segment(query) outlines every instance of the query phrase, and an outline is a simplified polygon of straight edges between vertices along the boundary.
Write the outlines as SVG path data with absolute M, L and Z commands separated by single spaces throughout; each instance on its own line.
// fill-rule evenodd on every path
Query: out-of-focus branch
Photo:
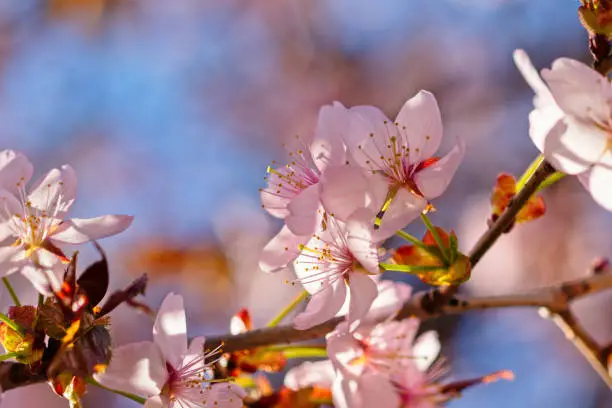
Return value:
M 505 296 L 466 298 L 452 295 L 434 311 L 423 307 L 423 299 L 429 292 L 418 293 L 405 303 L 395 319 L 400 319 L 414 316 L 423 320 L 445 315 L 458 314 L 475 310 L 495 309 L 515 307 L 538 307 L 546 317 L 550 317 L 584 356 L 607 384 L 612 388 L 612 380 L 607 369 L 607 356 L 604 349 L 600 347 L 576 320 L 570 310 L 570 304 L 573 300 L 607 290 L 612 289 L 612 273 L 595 273 L 593 269 L 589 276 L 529 292 Z M 290 326 L 280 326 L 255 330 L 241 334 L 212 337 L 208 337 L 207 346 L 211 348 L 223 343 L 223 350 L 227 352 L 279 344 L 299 342 L 320 338 L 335 328 L 342 318 L 336 318 L 307 330 L 297 330 Z

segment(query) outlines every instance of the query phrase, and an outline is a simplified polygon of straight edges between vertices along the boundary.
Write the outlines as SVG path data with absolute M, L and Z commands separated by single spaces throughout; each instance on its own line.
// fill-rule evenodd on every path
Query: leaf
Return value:
M 492 193 L 491 199 L 492 213 L 493 215 L 492 220 L 498 218 L 506 209 L 517 193 L 517 185 L 515 179 L 512 175 L 505 173 L 501 173 L 498 177 Z M 546 208 L 543 198 L 539 195 L 532 195 L 514 219 L 516 223 L 526 222 L 534 220 L 544 215 Z
M 104 316 L 113 310 L 123 302 L 129 302 L 133 300 L 133 298 L 139 295 L 144 295 L 148 280 L 146 273 L 133 282 L 125 289 L 113 293 L 101 308 L 96 313 L 96 317 Z M 136 303 L 134 304 L 138 305 L 140 304 Z
M 93 307 L 100 303 L 106 294 L 109 286 L 109 272 L 108 263 L 104 252 L 100 246 L 94 241 L 93 243 L 100 254 L 102 259 L 91 264 L 81 275 L 77 281 L 78 286 L 84 291 L 89 301 L 89 305 Z
M 61 340 L 66 333 L 65 327 L 66 325 L 65 317 L 60 306 L 56 300 L 52 298 L 47 298 L 45 302 L 39 307 L 38 314 L 38 327 L 44 331 L 49 337 Z
M 111 356 L 111 338 L 107 327 L 98 325 L 90 326 L 88 330 L 74 341 L 71 345 L 62 347 L 58 352 L 49 367 L 48 372 L 49 377 L 54 377 L 61 373 L 69 372 L 73 375 L 81 377 L 87 377 L 91 375 L 95 372 L 96 367 L 109 364 Z

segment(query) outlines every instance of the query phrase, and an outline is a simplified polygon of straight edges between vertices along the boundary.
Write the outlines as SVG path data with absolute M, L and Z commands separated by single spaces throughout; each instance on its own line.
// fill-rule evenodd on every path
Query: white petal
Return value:
M 612 211 L 612 159 L 610 163 L 602 163 L 594 166 L 590 172 L 587 188 L 596 202 L 608 211 Z M 606 155 L 612 157 L 612 153 L 608 152 Z
M 323 360 L 325 361 L 307 362 L 303 363 L 289 370 L 286 374 L 284 380 L 284 385 L 293 390 L 316 386 L 324 388 L 331 388 L 333 380 L 336 376 L 333 366 L 330 360 Z
M 62 218 L 72 205 L 75 200 L 77 183 L 76 174 L 70 165 L 64 165 L 59 169 L 53 169 L 35 183 L 29 193 L 28 199 L 31 203 L 33 208 L 46 212 L 52 216 L 56 216 L 56 218 Z
M 550 70 L 544 69 L 542 73 L 556 102 L 565 113 L 585 121 L 589 121 L 593 118 L 600 122 L 609 121 L 609 104 L 612 97 L 612 88 L 606 78 L 588 66 L 578 61 L 567 58 L 560 58 L 555 60 Z
M 433 331 L 427 331 L 419 336 L 416 340 L 413 347 L 413 354 L 415 358 L 415 363 L 419 370 L 423 372 L 426 372 L 439 355 L 441 348 L 440 341 L 437 333 Z
M 340 102 L 334 102 L 332 106 L 328 105 L 322 107 L 319 112 L 318 122 L 314 140 L 311 145 L 311 153 L 315 164 L 319 171 L 323 172 L 331 166 L 343 165 L 346 159 L 345 148 L 342 141 L 343 135 L 347 132 L 349 123 L 348 111 Z
M 319 193 L 320 184 L 314 184 L 305 189 L 289 203 L 287 207 L 289 214 L 285 219 L 285 223 L 291 232 L 297 235 L 310 235 L 315 232 L 318 223 L 320 224 L 321 215 L 316 211 L 320 208 Z
M 94 374 L 94 378 L 104 386 L 146 397 L 151 397 L 160 393 L 168 377 L 166 366 L 159 349 L 154 343 L 146 341 L 144 342 L 133 343 L 118 347 L 113 349 L 113 354 L 109 365 L 104 373 Z
M 403 106 L 397 116 L 396 122 L 400 132 L 407 141 L 410 148 L 411 154 L 410 161 L 414 163 L 422 161 L 433 156 L 438 149 L 442 139 L 443 129 L 440 111 L 435 96 L 431 93 L 427 91 L 420 91 L 419 93 L 407 101 Z
M 356 329 L 369 310 L 378 293 L 376 284 L 372 277 L 360 272 L 354 272 L 349 274 L 349 281 L 348 283 L 351 296 L 351 300 L 347 317 L 347 322 L 349 325 L 349 330 L 352 331 Z
M 547 138 L 555 128 L 557 126 L 561 123 L 564 115 L 558 106 L 554 103 L 546 106 L 535 109 L 530 113 L 529 118 L 530 127 L 529 132 L 531 138 L 537 148 L 543 153 Z
M 585 123 L 576 121 L 566 116 L 564 121 L 557 124 L 549 134 L 545 141 L 544 149 L 544 155 L 557 170 L 570 174 L 576 174 L 584 171 L 593 164 L 598 162 L 604 154 L 608 141 L 608 133 L 603 130 Z
M 189 366 L 189 372 L 203 372 L 206 367 L 205 361 L 203 357 L 204 353 L 205 339 L 204 337 L 197 337 L 192 339 L 190 343 L 187 351 L 181 358 L 181 362 L 180 367 L 176 367 L 178 369 Z
M 86 219 L 78 219 L 74 218 L 64 222 L 54 231 L 50 237 L 51 240 L 58 243 L 73 244 L 81 244 L 92 240 L 96 240 L 118 234 L 128 228 L 132 223 L 134 217 L 126 215 L 105 215 L 94 218 Z
M 444 157 L 430 166 L 425 168 L 417 173 L 414 177 L 416 183 L 419 189 L 426 199 L 433 199 L 441 195 L 447 188 L 462 160 L 465 152 L 465 144 L 459 139 L 457 145 Z
M 290 231 L 286 225 L 279 232 L 264 248 L 260 257 L 259 266 L 262 271 L 267 272 L 277 272 L 283 269 L 297 258 L 300 253 L 299 246 L 307 243 L 311 236 L 297 236 Z
M 516 49 L 513 54 L 514 62 L 526 81 L 536 94 L 534 104 L 536 108 L 541 108 L 549 106 L 556 106 L 556 102 L 554 100 L 550 91 L 533 65 L 529 57 L 525 51 L 521 49 Z
M 25 259 L 25 252 L 22 247 L 18 246 L 8 246 L 4 247 L 0 247 L 0 267 L 4 270 L 11 268 L 13 266 L 17 267 L 22 264 Z
M 23 208 L 20 202 L 12 193 L 5 189 L 0 189 L 0 223 L 5 226 L 5 228 L 9 229 L 8 223 L 12 223 L 16 215 L 23 215 Z
M 159 347 L 164 357 L 175 369 L 179 367 L 182 362 L 181 358 L 187 351 L 186 317 L 182 296 L 171 293 L 164 300 L 157 314 L 153 330 L 154 341 Z
M 372 240 L 372 233 L 374 222 L 374 215 L 369 209 L 363 208 L 358 210 L 351 216 L 347 222 L 347 243 L 350 251 L 357 260 L 369 273 L 376 274 L 380 274 L 379 261 L 377 247 Z
M 320 288 L 317 293 L 313 294 L 306 307 L 305 311 L 296 316 L 293 323 L 295 328 L 299 330 L 304 330 L 322 323 L 334 317 L 341 308 L 346 298 L 346 285 L 343 280 L 339 279 L 331 284 L 325 285 Z
M 11 150 L 4 150 L 0 152 L 0 187 L 14 192 L 18 190 L 17 183 L 19 183 L 23 186 L 28 183 L 32 176 L 33 172 L 33 166 L 24 154 Z
M 32 265 L 24 265 L 20 270 L 23 276 L 24 276 L 31 282 L 38 293 L 47 296 L 52 296 L 54 291 L 59 290 L 60 284 L 59 275 L 61 275 L 61 270 L 56 270 L 45 268 L 38 268 Z
M 378 294 L 371 307 L 367 315 L 367 319 L 372 321 L 382 319 L 393 315 L 399 311 L 403 305 L 411 296 L 412 292 L 412 288 L 410 285 L 400 282 L 396 282 L 388 280 L 382 280 L 377 283 Z

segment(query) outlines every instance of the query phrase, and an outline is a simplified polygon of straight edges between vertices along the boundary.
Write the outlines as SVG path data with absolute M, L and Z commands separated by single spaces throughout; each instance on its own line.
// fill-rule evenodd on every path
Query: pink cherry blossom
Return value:
M 400 321 L 385 322 L 369 329 L 361 327 L 354 333 L 346 332 L 344 323 L 327 336 L 327 349 L 330 360 L 305 364 L 288 371 L 285 380 L 285 386 L 294 389 L 312 386 L 331 387 L 335 406 L 341 408 L 361 408 L 376 406 L 386 407 L 427 408 L 436 407 L 440 396 L 438 389 L 432 383 L 432 375 L 427 373 L 428 368 L 438 355 L 440 345 L 434 332 L 428 332 L 422 335 L 414 342 L 419 323 L 416 319 L 407 319 Z
M 303 140 L 297 135 L 295 142 L 297 147 L 289 150 L 289 163 L 283 166 L 268 168 L 267 187 L 260 190 L 262 205 L 270 214 L 285 221 L 285 225 L 263 250 L 260 265 L 261 269 L 268 272 L 278 271 L 293 261 L 299 253 L 296 247 L 307 242 L 310 236 L 320 224 L 324 209 L 320 206 L 320 183 L 322 174 L 330 167 L 345 164 L 345 150 L 337 131 L 337 125 L 346 121 L 342 118 L 347 114 L 346 108 L 337 102 L 332 105 L 322 107 L 319 114 L 316 132 L 313 140 Z
M 398 230 L 403 228 L 426 208 L 428 201 L 441 195 L 449 184 L 464 155 L 464 146 L 461 141 L 444 157 L 440 159 L 434 155 L 441 144 L 443 131 L 441 117 L 435 97 L 427 91 L 420 91 L 417 95 L 407 101 L 401 109 L 394 122 L 390 120 L 378 109 L 371 106 L 358 106 L 350 108 L 342 135 L 350 155 L 349 162 L 366 170 L 369 175 L 368 181 L 372 199 L 370 207 L 385 215 L 378 234 L 380 239 L 388 237 Z M 341 212 L 342 203 L 350 203 L 342 198 L 348 188 L 346 178 L 336 177 L 323 187 L 322 198 L 323 202 L 332 202 L 338 204 L 331 209 L 337 213 Z
M 240 408 L 245 394 L 244 389 L 233 383 L 212 383 L 207 380 L 211 371 L 212 358 L 218 351 L 205 352 L 204 347 L 205 341 L 204 337 L 195 337 L 188 346 L 185 313 L 182 296 L 169 294 L 164 300 L 157 315 L 153 331 L 153 342 L 147 341 L 120 346 L 114 349 L 111 361 L 105 371 L 94 375 L 96 380 L 108 387 L 146 397 L 145 408 L 168 408 L 197 407 Z
M 61 268 L 60 260 L 65 261 L 66 257 L 58 246 L 64 244 L 79 244 L 113 235 L 123 231 L 131 225 L 133 217 L 124 215 L 107 215 L 89 219 L 64 219 L 74 202 L 77 182 L 74 170 L 68 165 L 50 171 L 40 179 L 27 192 L 25 187 L 32 175 L 32 165 L 22 154 L 7 150 L 0 153 L 0 231 L 0 241 L 13 240 L 11 246 L 0 247 L 0 264 L 8 275 L 20 270 L 42 293 L 47 293 L 49 287 L 58 284 L 53 276 L 56 270 Z M 44 283 L 50 279 L 49 285 Z
M 551 69 L 542 69 L 542 80 L 524 51 L 518 49 L 513 56 L 519 69 L 536 94 L 535 108 L 530 115 L 530 135 L 536 146 L 556 169 L 572 175 L 579 175 L 579 179 L 591 194 L 596 202 L 605 208 L 612 211 L 612 191 L 609 187 L 612 183 L 612 120 L 609 115 L 612 104 L 612 85 L 605 77 L 581 62 L 567 58 L 560 58 L 554 61 Z
M 293 322 L 297 329 L 305 329 L 321 323 L 335 316 L 341 309 L 350 291 L 351 299 L 348 306 L 347 319 L 351 328 L 355 327 L 368 311 L 377 295 L 378 291 L 374 277 L 380 273 L 377 248 L 372 241 L 371 220 L 373 215 L 366 208 L 355 212 L 346 223 L 336 220 L 331 216 L 327 218 L 325 230 L 315 234 L 309 242 L 301 248 L 302 252 L 293 264 L 298 280 L 312 296 L 304 312 L 298 315 Z

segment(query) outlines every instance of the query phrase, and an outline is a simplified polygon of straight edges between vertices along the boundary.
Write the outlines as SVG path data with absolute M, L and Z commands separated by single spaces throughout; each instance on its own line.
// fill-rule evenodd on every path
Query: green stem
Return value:
M 0 320 L 16 332 L 23 338 L 25 337 L 25 333 L 23 328 L 21 327 L 15 322 L 3 313 L 0 313 Z
M 143 405 L 145 404 L 146 400 L 145 398 L 126 392 L 109 388 L 101 384 L 91 377 L 86 378 L 87 383 L 97 387 L 108 391 L 125 397 Z
M 7 354 L 0 355 L 0 361 L 4 361 L 9 359 L 12 358 L 20 356 L 18 352 L 11 352 L 9 353 L 5 353 Z
M 449 264 L 450 258 L 449 250 L 444 244 L 436 228 L 434 227 L 429 218 L 425 213 L 421 213 L 421 218 L 427 228 L 431 233 L 437 245 L 440 249 L 440 251 L 444 257 L 444 261 Z
M 378 265 L 386 271 L 405 272 L 403 273 L 419 274 L 423 272 L 426 272 L 443 268 L 442 266 L 418 265 L 403 265 L 395 264 L 381 263 Z
M 428 250 L 428 247 L 421 241 L 415 237 L 410 234 L 409 234 L 402 230 L 396 231 L 396 235 L 417 246 L 425 250 Z
M 2 277 L 2 280 L 10 295 L 12 299 L 15 306 L 21 306 L 21 304 L 18 297 L 15 292 L 7 277 Z
M 523 189 L 523 188 L 527 182 L 531 177 L 535 171 L 540 165 L 544 159 L 544 155 L 539 155 L 533 161 L 525 171 L 516 184 L 516 191 L 518 192 Z
M 263 352 L 268 351 L 279 351 L 283 353 L 284 357 L 288 359 L 307 358 L 326 358 L 328 355 L 325 346 L 294 346 L 291 345 L 287 346 L 274 346 L 263 349 Z
M 298 296 L 275 317 L 267 324 L 267 327 L 272 327 L 276 326 L 292 311 L 304 300 L 308 297 L 308 291 L 302 291 Z
M 547 178 L 539 185 L 536 191 L 537 192 L 538 192 L 554 184 L 565 177 L 566 175 L 565 173 L 559 172 L 555 172 Z

